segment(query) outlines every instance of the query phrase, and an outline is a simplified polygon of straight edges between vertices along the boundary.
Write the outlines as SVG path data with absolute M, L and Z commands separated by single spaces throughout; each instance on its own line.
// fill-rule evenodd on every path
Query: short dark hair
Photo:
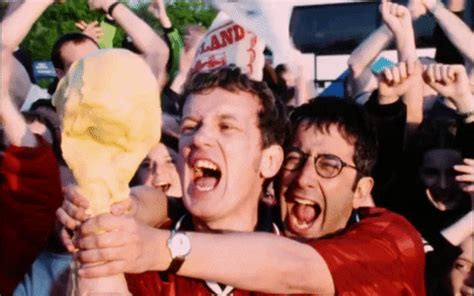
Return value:
M 65 66 L 61 55 L 61 50 L 64 45 L 69 42 L 73 42 L 75 44 L 81 44 L 89 40 L 99 47 L 96 41 L 91 37 L 85 34 L 78 32 L 74 32 L 72 33 L 67 33 L 63 35 L 57 40 L 53 46 L 51 54 L 51 59 L 54 67 L 58 69 L 65 70 L 64 67 Z
M 356 104 L 347 98 L 342 99 L 335 97 L 318 97 L 295 109 L 290 116 L 290 120 L 293 132 L 291 137 L 294 137 L 294 132 L 302 122 L 307 122 L 321 132 L 327 132 L 330 126 L 335 125 L 343 138 L 349 143 L 354 144 L 354 163 L 357 168 L 359 176 L 370 176 L 376 161 L 377 155 L 377 143 L 374 125 L 372 124 L 368 115 L 363 107 Z M 293 139 L 288 137 L 287 144 L 290 144 Z
M 181 107 L 182 108 L 186 99 L 192 94 L 199 93 L 219 87 L 231 92 L 242 91 L 255 95 L 259 99 L 260 109 L 258 112 L 258 124 L 261 134 L 263 148 L 266 148 L 273 144 L 282 145 L 285 137 L 286 115 L 283 104 L 275 98 L 273 94 L 265 82 L 251 80 L 248 76 L 242 73 L 240 69 L 234 66 L 227 66 L 204 72 L 200 72 L 191 77 L 185 85 Z

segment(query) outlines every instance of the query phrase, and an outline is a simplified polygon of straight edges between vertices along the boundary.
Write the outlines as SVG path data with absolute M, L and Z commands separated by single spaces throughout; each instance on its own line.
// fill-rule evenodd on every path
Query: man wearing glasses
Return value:
M 294 128 L 282 169 L 279 181 L 279 190 L 286 235 L 290 239 L 272 234 L 255 232 L 251 233 L 206 234 L 190 232 L 182 233 L 185 242 L 190 245 L 190 252 L 183 257 L 184 263 L 178 273 L 180 275 L 207 279 L 248 290 L 272 293 L 306 293 L 322 295 L 383 295 L 424 295 L 424 253 L 420 235 L 405 219 L 384 209 L 365 206 L 371 203 L 371 191 L 373 183 L 370 173 L 376 158 L 375 138 L 369 122 L 360 107 L 343 100 L 319 98 L 296 109 L 290 118 Z M 123 266 L 137 266 L 136 258 L 128 255 L 140 253 L 144 245 L 152 243 L 155 247 L 153 252 L 139 262 L 140 270 L 130 267 L 118 270 L 99 265 L 88 270 L 83 276 L 98 276 L 120 272 L 138 272 L 142 270 L 166 270 L 171 260 L 166 243 L 170 231 L 155 230 L 154 240 L 144 236 L 139 244 L 126 243 L 117 245 L 109 240 L 106 247 L 100 238 L 90 239 L 89 253 L 91 249 L 98 261 L 131 262 Z M 103 256 L 103 249 L 112 246 L 121 250 L 114 258 Z

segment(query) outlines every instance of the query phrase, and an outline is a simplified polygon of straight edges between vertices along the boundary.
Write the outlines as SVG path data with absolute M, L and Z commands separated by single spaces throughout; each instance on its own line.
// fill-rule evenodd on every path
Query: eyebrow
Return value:
M 459 257 L 461 258 L 457 258 L 457 260 L 463 261 L 468 263 L 472 265 L 473 263 L 473 261 L 469 260 L 470 259 Z

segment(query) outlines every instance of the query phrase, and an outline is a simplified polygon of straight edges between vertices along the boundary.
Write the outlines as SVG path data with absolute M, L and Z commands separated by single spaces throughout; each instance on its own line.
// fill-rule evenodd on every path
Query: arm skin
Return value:
M 370 65 L 380 53 L 383 50 L 389 45 L 392 39 L 393 35 L 389 28 L 384 24 L 383 24 L 358 46 L 351 54 L 348 61 L 348 65 L 356 78 L 362 73 L 362 71 Z
M 472 44 L 474 44 L 474 34 L 466 24 L 458 17 L 451 11 L 442 5 L 436 5 L 437 2 L 432 0 L 426 1 L 424 1 L 426 7 L 432 14 L 436 21 L 439 25 L 446 35 L 457 48 L 464 57 L 466 59 L 472 63 L 474 60 L 474 52 L 472 49 Z
M 2 21 L 2 92 L 0 114 L 1 119 L 7 138 L 11 144 L 16 146 L 33 147 L 37 146 L 37 140 L 28 128 L 26 122 L 13 102 L 8 90 L 10 85 L 12 66 L 13 52 L 25 37 L 36 20 L 51 3 L 55 2 L 51 0 L 38 2 L 39 1 L 28 0 L 17 8 Z
M 192 249 L 178 274 L 185 276 L 210 279 L 248 290 L 285 293 L 307 293 L 323 295 L 335 294 L 335 290 L 331 274 L 324 260 L 318 252 L 308 245 L 287 238 L 265 233 L 237 233 L 217 234 L 189 233 Z M 79 244 L 81 251 L 77 253 L 78 259 L 85 263 L 97 262 L 100 260 L 109 262 L 101 265 L 85 265 L 80 271 L 81 276 L 94 277 L 123 272 L 139 273 L 148 270 L 167 270 L 171 260 L 166 244 L 170 231 L 155 229 L 136 222 L 133 218 L 106 214 L 90 219 L 81 226 Z M 93 232 L 99 228 L 109 232 L 97 234 Z
M 41 15 L 54 1 L 50 0 L 37 1 L 33 0 L 26 0 L 22 5 L 17 8 L 3 20 L 1 24 L 2 28 L 2 47 L 7 48 L 13 51 L 16 49 L 31 29 L 31 28 L 34 23 Z
M 370 64 L 375 60 L 382 50 L 384 50 L 391 42 L 393 35 L 389 28 L 384 24 L 383 24 L 358 46 L 351 54 L 348 61 L 348 64 L 350 72 L 350 76 L 354 90 L 353 95 L 359 94 L 367 89 L 369 83 L 374 77 L 370 70 Z
M 398 56 L 400 62 L 407 62 L 408 65 L 417 60 L 415 38 L 411 15 L 407 8 L 403 6 L 385 1 L 381 1 L 380 10 L 385 23 L 393 33 L 396 45 Z M 403 101 L 407 107 L 407 130 L 408 135 L 412 134 L 421 122 L 423 118 L 423 92 L 421 72 L 411 76 L 413 70 L 408 68 L 407 72 L 414 80 L 402 95 Z
M 145 60 L 151 68 L 155 76 L 162 86 L 164 81 L 166 62 L 168 57 L 169 51 L 164 41 L 154 32 L 150 26 L 137 16 L 123 4 L 119 4 L 113 11 L 113 15 L 112 16 L 115 20 L 132 39 L 134 44 L 143 55 Z M 100 9 L 106 12 L 110 6 L 117 1 L 113 0 L 89 0 L 89 6 L 93 9 Z
M 149 11 L 158 19 L 160 23 L 163 28 L 168 29 L 172 27 L 172 23 L 167 13 L 165 4 L 163 0 L 155 0 L 151 3 L 150 4 Z
M 451 244 L 455 246 L 459 246 L 465 239 L 474 234 L 473 228 L 474 216 L 474 211 L 471 211 L 468 213 L 455 223 L 444 229 L 441 233 Z

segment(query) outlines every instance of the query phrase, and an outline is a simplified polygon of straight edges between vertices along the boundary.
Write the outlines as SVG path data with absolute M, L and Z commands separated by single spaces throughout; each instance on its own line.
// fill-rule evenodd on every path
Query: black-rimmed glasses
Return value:
M 301 169 L 309 158 L 314 158 L 314 166 L 316 171 L 318 175 L 324 178 L 333 178 L 339 175 L 344 167 L 348 167 L 357 170 L 355 166 L 348 164 L 342 160 L 338 156 L 331 154 L 320 154 L 314 157 L 309 154 L 305 153 L 298 148 L 293 147 L 288 150 L 283 163 L 283 169 L 290 171 L 293 171 Z

